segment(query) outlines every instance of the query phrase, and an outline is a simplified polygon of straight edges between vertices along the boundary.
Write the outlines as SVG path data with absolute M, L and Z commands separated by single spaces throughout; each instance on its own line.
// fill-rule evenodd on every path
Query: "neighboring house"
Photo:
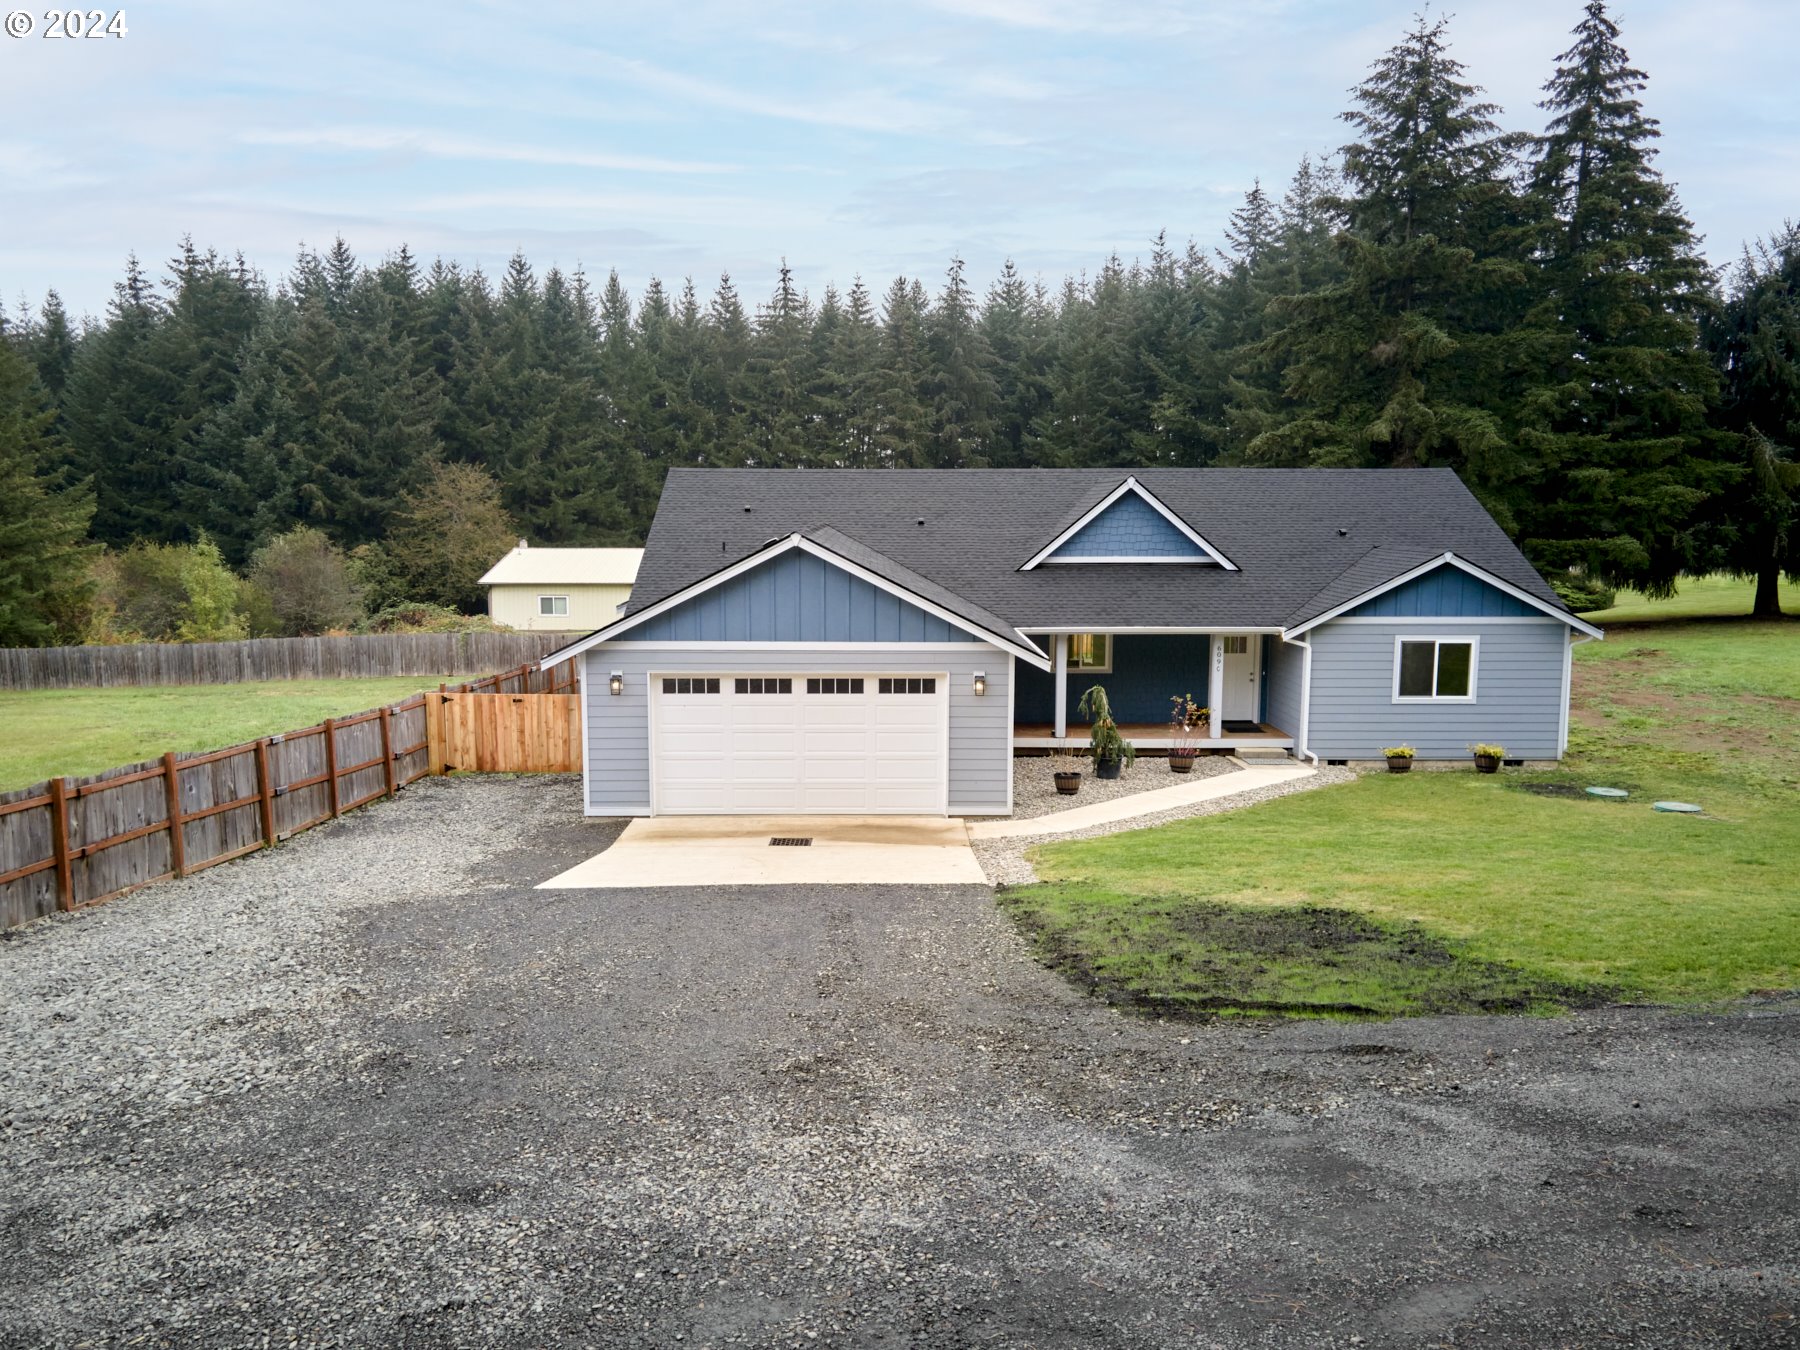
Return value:
M 1502 742 L 1514 758 L 1555 759 L 1566 749 L 1571 645 L 1603 634 L 1568 610 L 1451 470 L 1149 469 L 898 471 L 677 470 L 670 472 L 627 612 L 544 660 L 581 663 L 587 812 L 592 815 L 819 812 L 1009 815 L 1014 753 L 1085 742 L 1075 708 L 1088 685 L 1104 684 L 1127 737 L 1144 750 L 1168 746 L 1170 696 L 1187 693 L 1214 710 L 1202 746 L 1283 751 L 1312 761 L 1377 759 L 1385 745 L 1411 743 L 1422 759 L 1465 760 L 1471 741 Z
M 493 566 L 478 583 L 488 588 L 488 613 L 495 622 L 516 630 L 578 633 L 591 631 L 613 621 L 630 595 L 644 550 L 635 548 L 532 548 L 523 540 Z

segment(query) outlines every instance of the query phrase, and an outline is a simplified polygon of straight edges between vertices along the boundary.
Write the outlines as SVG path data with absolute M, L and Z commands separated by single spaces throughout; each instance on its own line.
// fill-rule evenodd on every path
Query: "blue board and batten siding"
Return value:
M 813 555 L 794 550 L 773 559 L 643 623 L 628 634 L 632 641 L 980 642 L 973 635 Z
M 1541 611 L 1457 568 L 1446 564 L 1368 601 L 1350 611 L 1345 617 L 1537 617 Z
M 1208 555 L 1135 492 L 1128 492 L 1051 553 L 1051 560 L 1090 558 L 1182 558 L 1205 559 Z
M 1208 701 L 1209 648 L 1207 635 L 1114 635 L 1111 673 L 1067 672 L 1068 714 L 1070 721 L 1082 721 L 1077 709 L 1080 698 L 1092 685 L 1104 685 L 1116 720 L 1124 722 L 1155 723 L 1170 720 L 1172 694 L 1188 693 L 1203 707 Z M 1024 724 L 1054 722 L 1054 674 L 1029 667 L 1019 668 L 1016 720 Z

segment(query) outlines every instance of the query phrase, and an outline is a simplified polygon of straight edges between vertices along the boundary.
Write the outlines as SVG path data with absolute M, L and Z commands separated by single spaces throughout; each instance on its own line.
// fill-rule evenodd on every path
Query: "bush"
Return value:
M 467 464 L 437 464 L 425 485 L 405 496 L 383 547 L 394 574 L 403 580 L 406 596 L 472 612 L 485 608 L 485 595 L 478 579 L 518 541 L 518 531 L 501 504 L 499 483 L 481 467 Z
M 249 633 L 241 584 L 225 563 L 217 547 L 203 536 L 198 544 L 186 545 L 138 542 L 125 549 L 103 555 L 94 566 L 96 597 L 88 641 L 110 643 L 238 640 Z
M 261 631 L 280 636 L 310 636 L 349 628 L 360 616 L 361 602 L 343 554 L 321 531 L 300 525 L 266 544 L 252 556 L 248 581 L 254 593 L 250 606 Z
M 1573 611 L 1588 612 L 1610 608 L 1616 600 L 1616 589 L 1583 573 L 1572 571 L 1550 575 L 1548 582 L 1561 600 Z
M 370 616 L 364 621 L 359 630 L 366 633 L 447 633 L 508 631 L 485 616 L 465 615 L 449 607 L 425 601 L 406 601 L 386 608 Z

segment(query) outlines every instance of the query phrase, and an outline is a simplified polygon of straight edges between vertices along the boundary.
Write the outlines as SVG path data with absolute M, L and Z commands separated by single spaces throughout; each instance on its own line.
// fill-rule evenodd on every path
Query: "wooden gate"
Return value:
M 579 695 L 572 694 L 478 694 L 447 692 L 427 695 L 430 764 L 432 772 L 579 772 L 581 768 Z

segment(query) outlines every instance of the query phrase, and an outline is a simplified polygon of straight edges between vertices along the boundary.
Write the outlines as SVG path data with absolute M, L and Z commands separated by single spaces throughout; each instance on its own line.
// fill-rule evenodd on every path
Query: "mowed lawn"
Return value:
M 1577 647 L 1570 759 L 1552 772 L 1368 774 L 1352 785 L 1298 795 L 1232 814 L 1040 849 L 1034 856 L 1046 884 L 1002 896 L 1046 957 L 1118 1001 L 1178 1011 L 1398 1014 L 1435 1011 L 1548 1009 L 1604 1000 L 1709 1001 L 1800 985 L 1800 622 L 1680 622 L 1609 629 L 1608 641 Z M 1706 808 L 1698 818 L 1654 812 L 1652 801 L 1689 800 Z M 1627 787 L 1625 803 L 1587 798 L 1586 785 Z
M 1661 623 L 1704 618 L 1746 618 L 1752 611 L 1755 585 L 1753 581 L 1715 575 L 1680 580 L 1675 596 L 1667 600 L 1652 600 L 1635 591 L 1625 589 L 1618 591 L 1613 607 L 1585 615 L 1603 626 L 1649 622 Z M 1779 594 L 1784 614 L 1800 614 L 1800 587 L 1783 578 L 1779 584 Z
M 394 702 L 422 689 L 438 687 L 442 675 L 357 679 L 276 681 L 227 685 L 57 690 L 0 693 L 0 790 L 25 787 L 53 776 L 81 776 L 159 756 L 166 751 L 204 751 L 314 724 L 325 717 L 351 714 Z

